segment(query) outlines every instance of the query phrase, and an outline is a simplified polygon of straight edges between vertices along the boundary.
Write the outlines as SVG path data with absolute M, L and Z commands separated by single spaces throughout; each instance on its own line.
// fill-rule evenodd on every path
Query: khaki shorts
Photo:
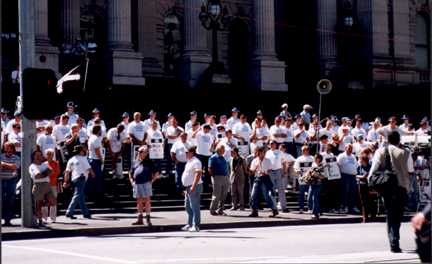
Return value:
M 33 186 L 32 192 L 34 196 L 35 201 L 40 201 L 44 200 L 46 195 L 47 195 L 48 199 L 49 197 L 54 198 L 50 184 L 47 182 L 44 182 L 40 183 L 35 183 Z
M 58 186 L 50 186 L 51 188 L 51 190 L 53 198 L 57 199 L 58 194 L 57 187 Z

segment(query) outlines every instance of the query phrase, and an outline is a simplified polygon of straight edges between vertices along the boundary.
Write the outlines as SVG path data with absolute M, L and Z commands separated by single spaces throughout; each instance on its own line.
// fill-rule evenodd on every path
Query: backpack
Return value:
M 368 187 L 380 193 L 382 193 L 386 191 L 393 190 L 398 186 L 397 176 L 392 166 L 390 155 L 388 147 L 385 147 L 384 158 L 384 163 L 379 170 L 373 173 L 369 178 Z

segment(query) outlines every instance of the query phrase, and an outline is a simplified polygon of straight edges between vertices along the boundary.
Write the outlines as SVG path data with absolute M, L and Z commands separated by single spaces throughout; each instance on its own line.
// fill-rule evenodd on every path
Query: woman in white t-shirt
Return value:
M 29 172 L 31 177 L 33 181 L 33 186 L 32 193 L 34 197 L 36 204 L 36 208 L 35 213 L 38 220 L 39 226 L 43 226 L 42 215 L 42 207 L 44 206 L 44 202 L 46 197 L 51 200 L 55 198 L 54 197 L 49 182 L 50 181 L 49 176 L 52 170 L 47 164 L 48 163 L 43 163 L 43 155 L 41 151 L 38 150 L 32 153 L 32 163 L 29 168 Z

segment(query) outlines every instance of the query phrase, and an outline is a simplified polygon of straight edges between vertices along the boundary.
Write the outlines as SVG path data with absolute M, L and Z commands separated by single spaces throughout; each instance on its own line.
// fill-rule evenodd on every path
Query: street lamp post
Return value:
M 203 1 L 199 18 L 204 28 L 212 31 L 212 60 L 211 67 L 214 72 L 223 73 L 224 69 L 224 66 L 222 62 L 219 62 L 218 53 L 218 31 L 222 31 L 226 30 L 229 24 L 230 19 L 228 15 L 228 10 L 226 6 L 222 6 L 221 0 L 208 0 L 206 5 Z

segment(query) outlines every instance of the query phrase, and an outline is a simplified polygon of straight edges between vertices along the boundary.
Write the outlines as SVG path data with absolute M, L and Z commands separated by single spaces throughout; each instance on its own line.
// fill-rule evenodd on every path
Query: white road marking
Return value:
M 139 262 L 125 260 L 114 258 L 96 256 L 85 254 L 76 253 L 65 251 L 55 250 L 51 249 L 34 247 L 23 246 L 7 245 L 3 244 L 2 247 L 8 248 L 19 249 L 28 250 L 30 251 L 43 252 L 69 256 L 81 258 L 96 260 L 107 262 L 126 264 L 136 264 Z

